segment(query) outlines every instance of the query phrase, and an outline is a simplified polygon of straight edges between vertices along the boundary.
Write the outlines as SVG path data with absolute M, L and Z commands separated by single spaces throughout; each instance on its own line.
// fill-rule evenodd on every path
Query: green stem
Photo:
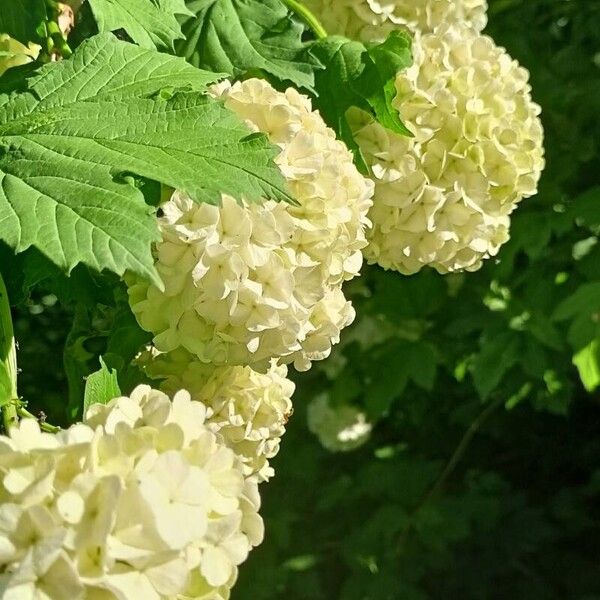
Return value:
M 503 399 L 500 397 L 494 401 L 484 407 L 484 408 L 470 425 L 462 437 L 458 445 L 447 462 L 441 474 L 410 513 L 406 524 L 400 536 L 398 548 L 401 552 L 405 545 L 411 530 L 415 523 L 414 518 L 418 512 L 439 494 L 447 481 L 454 471 L 464 456 L 473 439 L 482 426 L 488 419 L 503 403 Z
M 282 0 L 284 4 L 301 18 L 305 21 L 305 22 L 312 30 L 318 39 L 326 38 L 328 34 L 316 16 L 305 6 L 297 0 Z
M 8 432 L 10 427 L 18 422 L 17 410 L 15 402 L 17 398 L 17 376 L 16 345 L 15 341 L 8 295 L 4 281 L 0 273 L 0 403 L 5 431 Z
M 39 425 L 41 430 L 50 433 L 55 433 L 59 432 L 62 428 L 50 424 L 38 419 L 30 412 L 22 406 L 18 406 L 17 411 L 18 415 L 23 418 L 30 418 L 38 420 Z
M 424 506 L 440 492 L 449 478 L 463 458 L 469 446 L 476 434 L 487 420 L 503 403 L 503 399 L 500 397 L 494 401 L 487 405 L 471 424 L 466 431 L 452 455 L 447 462 L 442 472 L 438 478 L 421 501 L 420 506 Z
M 17 388 L 17 365 L 16 344 L 8 295 L 4 281 L 0 272 L 0 404 L 2 412 L 2 417 L 5 433 L 9 432 L 10 428 L 18 423 L 19 417 L 26 418 L 33 418 L 38 420 L 41 429 L 46 432 L 53 433 L 60 432 L 60 428 L 47 423 L 43 420 L 38 419 L 26 409 L 22 402 L 18 397 Z

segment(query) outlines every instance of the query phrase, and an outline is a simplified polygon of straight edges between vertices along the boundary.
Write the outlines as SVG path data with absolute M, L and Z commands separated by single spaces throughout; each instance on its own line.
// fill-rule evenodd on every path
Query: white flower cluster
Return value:
M 431 32 L 441 23 L 466 23 L 479 32 L 487 25 L 487 0 L 305 0 L 305 5 L 316 14 L 329 34 L 337 34 L 362 41 L 379 41 L 385 39 L 390 32 L 402 26 L 407 26 L 425 33 Z
M 193 400 L 203 403 L 208 409 L 206 424 L 213 431 L 220 434 L 225 442 L 243 460 L 245 477 L 256 477 L 259 482 L 266 481 L 275 474 L 268 461 L 278 453 L 285 426 L 293 411 L 291 399 L 296 386 L 287 378 L 287 367 L 272 363 L 264 375 L 244 366 L 214 367 L 199 362 L 185 350 L 181 349 L 167 354 L 158 354 L 152 351 L 144 353 L 138 361 L 150 378 L 162 380 L 159 387 L 169 395 L 183 389 L 189 391 Z
M 163 292 L 142 282 L 130 286 L 130 302 L 142 327 L 155 334 L 154 345 L 164 353 L 182 346 L 205 363 L 267 365 L 271 358 L 281 357 L 301 370 L 309 369 L 311 361 L 327 358 L 342 329 L 354 320 L 354 310 L 341 291 L 342 283 L 358 275 L 361 265 L 373 185 L 359 174 L 352 161 L 352 155 L 311 107 L 309 99 L 291 88 L 281 94 L 263 80 L 253 79 L 217 87 L 212 90 L 254 130 L 263 132 L 282 150 L 275 160 L 299 206 L 267 200 L 260 204 L 241 204 L 224 195 L 220 206 L 196 203 L 178 191 L 162 208 L 164 217 L 160 218 L 162 241 L 155 247 L 156 266 L 167 290 Z
M 373 208 L 369 214 L 373 224 L 365 254 L 369 262 L 410 275 L 428 264 L 442 273 L 478 269 L 485 258 L 495 255 L 509 236 L 510 215 L 519 201 L 536 193 L 539 178 L 544 166 L 543 131 L 539 117 L 540 107 L 532 101 L 527 72 L 490 38 L 477 33 L 465 25 L 441 25 L 433 34 L 415 35 L 413 67 L 397 75 L 395 105 L 404 121 L 414 133 L 414 139 L 393 134 L 360 113 L 353 124 L 357 141 L 371 167 L 376 186 Z
M 5 34 L 0 34 L 0 75 L 10 68 L 26 64 L 34 60 L 38 57 L 41 47 L 38 45 L 30 43 L 26 46 L 18 41 Z
M 349 405 L 337 406 L 331 406 L 328 396 L 324 394 L 317 397 L 309 404 L 307 411 L 307 420 L 310 431 L 316 435 L 323 446 L 331 452 L 344 452 L 356 449 L 368 441 L 372 430 L 372 424 L 368 422 L 365 414 L 354 407 Z
M 258 512 L 260 501 L 256 483 L 243 477 L 242 465 L 231 449 L 205 425 L 205 406 L 191 400 L 187 392 L 179 392 L 171 402 L 165 394 L 141 385 L 128 397 L 113 399 L 107 406 L 93 405 L 82 422 L 56 435 L 41 433 L 37 421 L 27 418 L 0 440 L 0 596 L 6 600 L 155 600 L 181 598 L 197 600 L 226 599 L 237 575 L 237 566 L 245 560 L 251 548 L 263 540 L 263 524 Z

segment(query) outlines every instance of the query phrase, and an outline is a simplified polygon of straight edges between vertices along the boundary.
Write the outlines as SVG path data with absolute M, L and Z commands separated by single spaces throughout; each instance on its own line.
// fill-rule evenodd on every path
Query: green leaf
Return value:
M 262 70 L 280 81 L 290 81 L 298 87 L 312 90 L 314 83 L 314 70 L 318 65 L 311 56 L 308 44 L 302 42 L 303 25 L 294 20 L 291 13 L 280 0 L 193 0 L 187 5 L 195 15 L 182 24 L 185 41 L 177 43 L 177 53 L 198 67 L 225 72 L 236 77 L 241 76 L 250 71 Z
M 534 313 L 525 325 L 526 329 L 538 340 L 546 346 L 555 350 L 560 351 L 564 349 L 563 337 L 561 333 L 556 327 L 547 317 L 540 313 Z
M 95 356 L 85 348 L 85 343 L 89 339 L 93 326 L 90 312 L 83 303 L 78 303 L 76 307 L 73 321 L 63 349 L 63 365 L 68 384 L 68 400 L 66 410 L 69 420 L 81 419 L 82 413 L 82 399 L 85 394 L 85 379 L 94 367 L 89 368 L 88 364 Z
M 133 41 L 143 47 L 148 48 L 174 50 L 174 40 L 184 38 L 176 16 L 193 14 L 186 8 L 184 0 L 89 0 L 92 11 L 100 32 L 109 32 L 124 29 Z
M 101 356 L 100 360 L 101 368 L 96 372 L 88 376 L 86 380 L 83 411 L 84 415 L 92 404 L 106 404 L 111 400 L 121 395 L 116 370 L 108 368 Z
M 36 29 L 46 18 L 46 6 L 44 0 L 6 0 L 2 5 L 0 11 L 0 33 L 5 33 L 22 43 L 26 44 L 30 41 L 40 41 Z
M 583 314 L 588 315 L 596 311 L 600 310 L 600 282 L 594 282 L 580 286 L 575 293 L 568 297 L 558 305 L 553 315 L 554 320 L 559 321 L 571 319 Z
M 352 403 L 355 399 L 359 398 L 363 390 L 363 383 L 357 372 L 348 366 L 333 380 L 330 395 L 331 403 L 336 406 L 340 406 Z
M 96 281 L 92 280 L 80 266 L 67 281 L 71 281 L 75 275 L 79 275 L 77 282 L 72 282 L 73 291 L 67 290 L 67 299 L 75 293 L 75 317 L 64 348 L 64 361 L 69 387 L 69 403 L 67 409 L 70 418 L 80 419 L 86 379 L 97 367 L 100 356 L 108 368 L 116 370 L 121 390 L 128 392 L 145 380 L 137 367 L 131 363 L 135 357 L 151 340 L 152 335 L 141 329 L 130 308 L 125 284 L 112 274 L 96 276 Z M 95 290 L 91 287 L 95 282 L 97 286 Z
M 126 289 L 118 289 L 115 293 L 116 304 L 114 309 L 106 342 L 106 352 L 104 357 L 108 365 L 117 369 L 121 382 L 121 377 L 126 378 L 127 372 L 136 356 L 146 346 L 151 342 L 152 335 L 141 328 L 131 310 Z
M 204 71 L 191 66 L 179 58 L 145 49 L 117 40 L 115 36 L 106 33 L 94 36 L 81 45 L 71 59 L 57 64 L 44 66 L 37 75 L 29 79 L 28 84 L 44 108 L 72 102 L 120 101 L 135 97 L 150 98 L 166 88 L 179 91 L 205 91 L 209 85 L 223 78 L 223 74 Z
M 511 226 L 511 240 L 515 249 L 522 249 L 532 259 L 536 259 L 542 255 L 546 250 L 552 238 L 552 221 L 549 215 L 542 211 L 530 212 L 532 213 L 519 214 Z M 531 235 L 532 230 L 536 230 L 536 236 Z
M 571 321 L 569 328 L 567 339 L 570 345 L 577 351 L 583 349 L 600 334 L 600 282 L 592 282 L 579 286 L 576 291 L 561 302 L 556 308 L 552 317 L 554 321 Z
M 407 367 L 411 380 L 417 385 L 423 389 L 429 391 L 433 389 L 436 380 L 438 359 L 436 355 L 435 348 L 430 344 L 423 342 L 415 342 L 415 343 L 407 345 L 406 356 Z
M 396 133 L 404 135 L 412 135 L 400 119 L 398 112 L 391 104 L 396 94 L 395 87 L 396 74 L 410 65 L 412 61 L 410 47 L 412 42 L 406 33 L 395 31 L 384 42 L 366 47 L 361 43 L 339 36 L 332 36 L 318 41 L 311 50 L 325 68 L 315 73 L 315 86 L 318 96 L 314 102 L 327 122 L 356 154 L 357 147 L 346 115 L 350 107 L 357 107 L 371 114 L 380 124 Z
M 519 357 L 519 339 L 513 332 L 505 332 L 496 336 L 484 343 L 481 351 L 475 358 L 473 362 L 473 377 L 475 386 L 482 399 L 488 398 L 490 394 L 500 383 L 507 372 L 517 361 Z
M 570 214 L 580 223 L 584 224 L 590 228 L 596 228 L 600 227 L 600 186 L 593 186 L 577 197 L 569 207 Z
M 272 160 L 278 152 L 263 135 L 252 134 L 239 118 L 220 103 L 199 92 L 218 75 L 201 72 L 180 59 L 117 41 L 111 34 L 102 34 L 83 43 L 71 60 L 44 67 L 28 81 L 29 92 L 0 97 L 0 238 L 19 253 L 33 245 L 63 270 L 69 271 L 80 261 L 99 271 L 108 269 L 120 275 L 127 269 L 158 282 L 149 245 L 158 237 L 156 221 L 140 190 L 131 184 L 130 173 L 187 191 L 197 201 L 217 202 L 223 193 L 254 202 L 266 197 L 291 201 L 282 175 Z M 167 84 L 176 90 L 169 99 L 163 99 L 159 93 Z
M 352 41 L 337 36 L 327 38 L 317 43 L 313 48 L 313 52 L 324 66 L 324 70 L 315 74 L 315 87 L 317 91 L 317 97 L 313 102 L 314 107 L 318 109 L 327 124 L 335 130 L 337 135 L 355 155 L 355 161 L 362 171 L 366 173 L 368 169 L 358 145 L 354 139 L 352 129 L 346 115 L 348 109 L 352 106 L 358 106 L 368 111 L 369 107 L 364 98 L 353 89 L 351 82 L 359 78 L 364 68 L 362 57 L 366 54 L 366 50 L 361 43 Z
M 384 42 L 370 46 L 367 51 L 372 64 L 367 63 L 363 75 L 358 82 L 358 89 L 362 91 L 372 110 L 376 120 L 385 127 L 396 133 L 408 136 L 413 136 L 401 120 L 398 111 L 392 104 L 396 96 L 395 80 L 397 73 L 412 65 L 411 40 L 408 34 L 400 31 L 393 31 Z
M 600 384 L 600 339 L 595 339 L 573 356 L 573 363 L 577 368 L 582 382 L 585 388 L 589 392 L 593 392 Z
M 393 402 L 402 395 L 408 383 L 410 374 L 408 363 L 403 359 L 407 346 L 406 342 L 401 340 L 393 342 L 386 343 L 372 351 L 365 369 L 365 407 L 370 418 L 377 420 L 388 414 Z

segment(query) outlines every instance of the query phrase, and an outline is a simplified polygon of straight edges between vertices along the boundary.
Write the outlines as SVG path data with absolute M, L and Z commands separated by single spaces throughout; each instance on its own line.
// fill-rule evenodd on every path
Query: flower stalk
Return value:
M 17 413 L 19 417 L 24 418 L 36 419 L 38 422 L 41 430 L 48 433 L 58 433 L 62 429 L 59 427 L 51 424 L 42 419 L 37 417 L 25 408 L 18 400 L 16 406 Z

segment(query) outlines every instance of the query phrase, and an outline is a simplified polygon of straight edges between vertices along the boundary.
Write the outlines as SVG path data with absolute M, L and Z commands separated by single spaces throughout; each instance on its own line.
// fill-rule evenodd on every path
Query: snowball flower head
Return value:
M 0 34 L 0 75 L 10 68 L 26 64 L 34 60 L 38 57 L 41 47 L 38 45 L 31 43 L 26 46 L 18 41 L 5 34 Z
M 155 246 L 156 267 L 166 287 L 165 293 L 142 281 L 130 286 L 130 302 L 142 327 L 155 334 L 154 345 L 164 353 L 183 347 L 205 363 L 267 366 L 271 358 L 281 357 L 304 371 L 312 360 L 327 358 L 342 329 L 353 321 L 354 310 L 341 291 L 342 284 L 359 274 L 373 187 L 354 167 L 351 154 L 312 108 L 309 99 L 290 88 L 283 94 L 262 80 L 252 79 L 213 88 L 213 93 L 222 97 L 227 107 L 244 119 L 251 129 L 267 134 L 271 142 L 281 149 L 276 161 L 298 206 L 266 199 L 260 204 L 239 203 L 224 195 L 220 206 L 198 204 L 178 191 L 162 206 L 163 216 L 159 219 L 162 241 Z
M 368 441 L 372 430 L 372 424 L 367 421 L 366 415 L 355 407 L 349 405 L 337 406 L 331 406 L 328 396 L 324 394 L 317 397 L 308 405 L 307 418 L 310 431 L 316 435 L 323 446 L 331 452 L 344 452 L 356 449 Z
M 158 354 L 152 350 L 145 352 L 138 361 L 149 377 L 162 380 L 159 387 L 168 394 L 183 389 L 188 390 L 193 400 L 200 402 L 208 409 L 206 424 L 211 430 L 220 434 L 225 442 L 243 460 L 245 477 L 254 477 L 260 482 L 268 480 L 275 473 L 268 461 L 278 453 L 285 426 L 293 411 L 291 399 L 296 386 L 287 378 L 287 367 L 273 362 L 264 374 L 244 366 L 214 367 L 201 363 L 185 350 L 181 349 L 167 354 Z
M 534 195 L 544 166 L 543 131 L 539 117 L 540 107 L 532 101 L 527 72 L 489 37 L 478 34 L 464 25 L 441 25 L 434 34 L 416 35 L 414 45 L 415 65 L 397 76 L 395 106 L 415 137 L 409 138 L 391 133 L 362 114 L 356 113 L 353 125 L 357 141 L 371 169 L 376 186 L 374 206 L 369 215 L 373 224 L 365 254 L 370 262 L 411 275 L 428 264 L 442 273 L 478 269 L 485 258 L 495 255 L 509 236 L 510 215 L 522 199 Z
M 106 406 L 94 405 L 88 410 L 85 421 L 55 435 L 41 433 L 36 420 L 26 419 L 0 439 L 0 588 L 4 599 L 82 600 L 95 597 L 110 600 L 194 598 L 226 598 L 237 576 L 237 566 L 245 560 L 251 548 L 261 542 L 264 528 L 258 513 L 260 502 L 256 483 L 244 479 L 242 465 L 233 452 L 205 425 L 205 406 L 190 399 L 188 392 L 178 392 L 171 402 L 165 394 L 141 385 L 128 397 L 116 398 Z
M 380 41 L 386 38 L 389 33 L 400 26 L 405 26 L 423 33 L 429 33 L 443 23 L 465 23 L 476 31 L 482 31 L 487 23 L 487 0 L 305 0 L 306 6 L 314 12 L 329 34 L 337 34 L 362 41 Z

